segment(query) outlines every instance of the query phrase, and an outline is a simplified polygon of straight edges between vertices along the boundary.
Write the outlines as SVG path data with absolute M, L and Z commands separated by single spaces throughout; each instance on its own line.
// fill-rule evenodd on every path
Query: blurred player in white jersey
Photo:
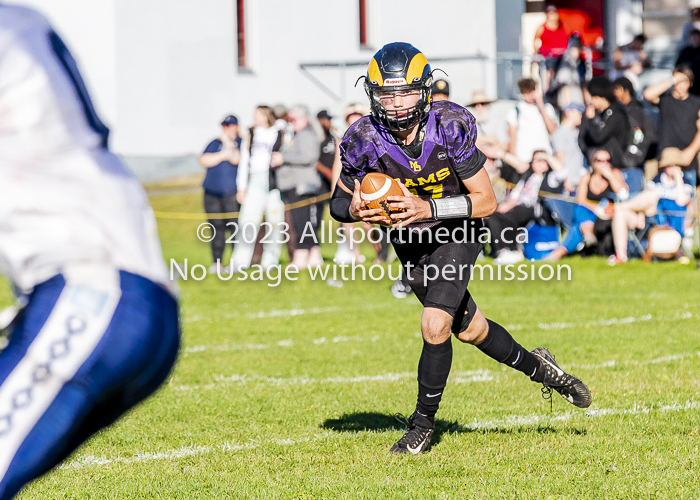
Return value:
M 177 304 L 170 286 L 157 235 L 155 221 L 142 186 L 107 148 L 108 130 L 97 117 L 71 54 L 43 16 L 27 8 L 0 5 L 0 270 L 24 297 L 24 305 L 11 328 L 8 345 L 0 354 L 0 500 L 12 498 L 23 485 L 51 469 L 92 434 L 115 421 L 125 411 L 152 393 L 167 376 L 177 356 L 179 337 Z

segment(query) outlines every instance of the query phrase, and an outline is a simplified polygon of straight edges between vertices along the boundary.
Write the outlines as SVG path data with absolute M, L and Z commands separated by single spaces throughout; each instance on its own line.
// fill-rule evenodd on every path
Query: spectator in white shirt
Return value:
M 534 152 L 540 150 L 550 155 L 552 151 L 550 136 L 557 129 L 557 120 L 556 113 L 552 105 L 544 103 L 542 93 L 537 90 L 535 81 L 531 78 L 523 78 L 518 81 L 518 87 L 523 97 L 508 114 L 507 119 L 510 141 L 510 153 L 515 155 L 523 162 L 529 163 L 532 159 Z
M 266 268 L 278 265 L 282 246 L 282 225 L 284 221 L 284 206 L 279 191 L 274 184 L 275 179 L 270 170 L 271 155 L 275 151 L 279 151 L 282 143 L 282 132 L 275 127 L 275 116 L 271 107 L 258 105 L 253 116 L 254 125 L 250 130 L 246 146 L 242 148 L 241 159 L 237 176 L 237 199 L 242 206 L 238 222 L 239 230 L 233 256 L 234 270 L 246 269 L 251 265 L 259 227 L 264 215 L 266 226 L 261 265 Z

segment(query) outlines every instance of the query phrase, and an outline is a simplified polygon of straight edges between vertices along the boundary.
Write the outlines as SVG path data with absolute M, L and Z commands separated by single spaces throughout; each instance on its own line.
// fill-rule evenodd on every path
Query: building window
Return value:
M 359 38 L 361 47 L 368 47 L 368 34 L 367 25 L 368 27 L 367 18 L 367 0 L 359 0 Z
M 379 38 L 377 31 L 378 25 L 377 21 L 379 13 L 377 0 L 359 0 L 359 40 L 361 49 L 373 49 L 376 45 Z
M 238 69 L 248 69 L 248 62 L 246 48 L 246 43 L 245 0 L 237 0 L 237 42 L 238 64 Z

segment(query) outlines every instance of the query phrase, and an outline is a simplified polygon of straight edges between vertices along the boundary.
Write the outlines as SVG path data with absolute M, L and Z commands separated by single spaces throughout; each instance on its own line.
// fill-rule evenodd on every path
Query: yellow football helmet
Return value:
M 433 78 L 431 68 L 425 56 L 417 49 L 408 43 L 394 42 L 384 46 L 375 54 L 369 64 L 364 84 L 365 90 L 369 98 L 372 113 L 377 120 L 391 130 L 397 131 L 408 130 L 414 127 L 426 118 L 431 104 L 431 89 Z M 405 110 L 395 110 L 389 111 L 382 105 L 380 97 L 392 92 L 403 92 L 413 90 L 420 90 L 420 97 L 416 105 Z

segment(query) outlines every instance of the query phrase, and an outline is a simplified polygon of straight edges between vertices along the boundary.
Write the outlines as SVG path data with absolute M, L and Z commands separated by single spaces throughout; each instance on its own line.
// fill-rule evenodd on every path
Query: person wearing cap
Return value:
M 324 194 L 330 192 L 332 176 L 333 163 L 336 155 L 337 141 L 332 132 L 332 115 L 326 110 L 322 110 L 317 114 L 317 118 L 323 132 L 323 138 L 320 148 L 320 154 L 316 168 L 321 177 L 322 184 L 321 193 Z M 320 202 L 321 208 L 324 202 Z
M 545 7 L 546 20 L 544 24 L 539 27 L 536 32 L 534 42 L 534 48 L 536 52 L 545 58 L 545 65 L 546 69 L 544 86 L 545 90 L 549 88 L 549 83 L 554 74 L 560 60 L 567 48 L 569 39 L 569 34 L 562 23 L 556 6 L 550 4 Z
M 500 158 L 501 151 L 507 150 L 509 146 L 508 142 L 507 125 L 504 119 L 493 115 L 490 108 L 492 101 L 483 90 L 474 90 L 471 101 L 465 105 L 475 118 L 477 134 L 475 145 L 488 157 L 484 166 L 488 173 L 498 202 L 502 202 L 506 195 L 506 184 L 496 182 L 501 176 L 501 170 L 502 164 Z
M 433 83 L 432 88 L 432 101 L 435 102 L 445 101 L 449 100 L 450 89 L 449 88 L 449 84 L 446 80 L 442 79 L 438 79 Z
M 316 116 L 323 133 L 323 138 L 320 145 L 320 155 L 316 165 L 316 170 L 318 171 L 321 182 L 321 188 L 318 195 L 330 197 L 332 187 L 333 171 L 333 166 L 337 157 L 339 157 L 339 145 L 337 140 L 332 131 L 332 120 L 333 116 L 326 110 L 321 110 Z M 319 220 L 322 220 L 325 207 L 328 202 L 327 200 L 323 200 L 316 203 L 316 207 Z
M 552 140 L 553 152 L 564 166 L 566 171 L 566 179 L 564 183 L 565 190 L 570 193 L 574 192 L 584 174 L 586 173 L 586 169 L 584 165 L 584 157 L 578 143 L 579 127 L 581 124 L 584 108 L 583 104 L 572 102 L 565 106 L 563 110 L 563 117 L 560 125 L 552 136 Z
M 213 262 L 209 272 L 216 272 L 221 265 L 226 241 L 226 229 L 232 233 L 237 224 L 237 216 L 240 206 L 236 198 L 237 186 L 236 182 L 238 165 L 241 155 L 240 151 L 241 139 L 238 135 L 239 128 L 237 116 L 228 115 L 221 122 L 222 132 L 220 136 L 209 143 L 205 150 L 199 158 L 199 164 L 207 170 L 203 183 L 204 195 L 204 209 L 207 214 L 236 214 L 226 218 L 213 218 L 208 221 L 213 227 L 213 237 L 211 244 Z
M 494 100 L 489 98 L 485 92 L 481 90 L 475 90 L 472 95 L 472 100 L 464 106 L 469 109 L 476 121 L 477 134 L 476 145 L 479 149 L 483 144 L 488 144 L 498 146 L 505 149 L 508 145 L 507 124 L 502 120 L 498 120 L 492 115 L 490 107 Z
M 670 147 L 662 150 L 659 162 L 659 172 L 655 178 L 647 183 L 647 187 L 642 193 L 627 201 L 616 205 L 612 221 L 613 236 L 615 251 L 608 262 L 612 265 L 627 263 L 628 233 L 629 229 L 640 229 L 644 227 L 645 221 L 645 216 L 652 216 L 656 214 L 659 201 L 663 199 L 672 201 L 681 209 L 689 204 L 695 187 L 684 181 L 682 166 L 684 160 L 682 151 L 678 148 Z

